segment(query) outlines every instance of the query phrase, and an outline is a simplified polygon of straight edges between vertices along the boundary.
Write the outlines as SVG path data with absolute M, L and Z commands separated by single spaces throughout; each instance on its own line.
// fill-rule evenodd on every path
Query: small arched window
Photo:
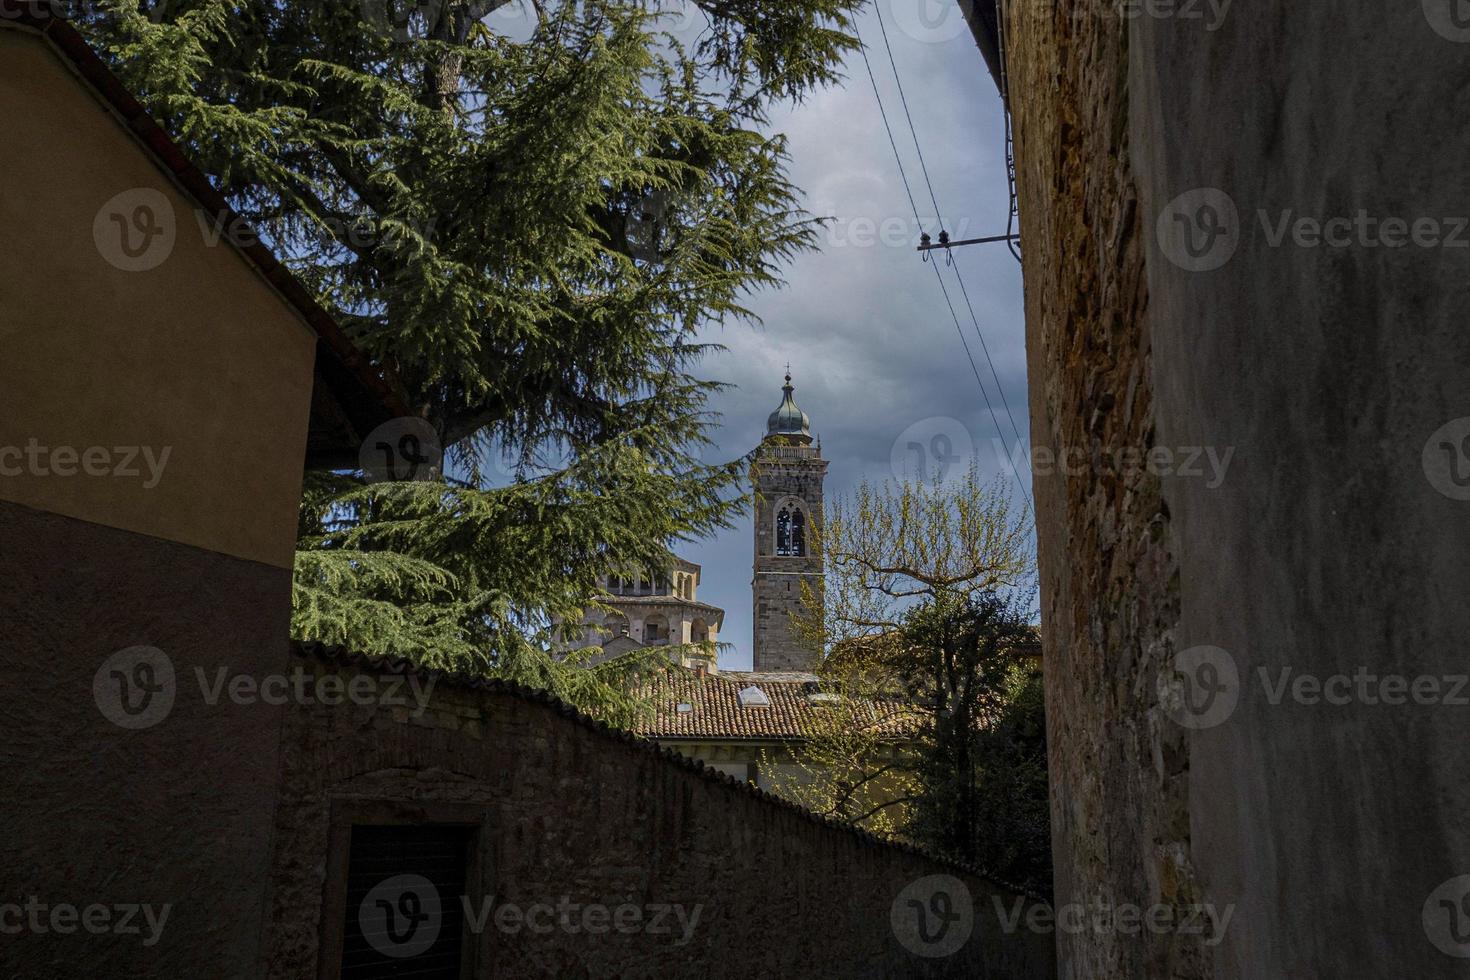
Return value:
M 781 556 L 802 556 L 806 555 L 805 534 L 805 517 L 803 512 L 795 506 L 781 508 L 777 516 L 776 527 L 776 555 Z

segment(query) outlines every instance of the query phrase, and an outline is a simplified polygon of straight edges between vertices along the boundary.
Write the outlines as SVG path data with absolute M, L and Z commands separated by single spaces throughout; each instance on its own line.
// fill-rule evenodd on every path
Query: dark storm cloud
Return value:
M 772 120 L 772 127 L 789 135 L 794 182 L 805 190 L 807 210 L 835 219 L 822 234 L 822 251 L 799 258 L 787 269 L 788 288 L 752 300 L 765 326 L 712 331 L 707 338 L 731 348 L 706 363 L 707 375 L 737 384 L 712 406 L 724 415 L 713 456 L 732 459 L 750 450 L 763 434 L 766 416 L 778 405 L 785 363 L 791 363 L 798 403 L 809 415 L 831 465 L 827 494 L 843 494 L 864 478 L 887 480 L 895 440 L 928 445 L 936 437 L 958 444 L 967 433 L 984 467 L 994 471 L 996 432 L 932 268 L 914 251 L 919 235 L 861 57 L 847 64 L 848 82 Z M 1003 233 L 1008 207 L 1000 101 L 979 53 L 958 19 L 958 5 L 918 0 L 883 0 L 883 13 L 946 228 L 956 239 Z M 1003 245 L 979 245 L 954 252 L 1020 435 L 1027 436 L 1020 267 Z M 706 567 L 699 597 L 727 609 L 722 639 L 736 645 L 721 661 L 726 669 L 749 668 L 751 529 L 747 518 L 732 532 L 679 550 Z M 926 229 L 938 230 L 874 15 L 870 11 L 861 27 Z M 936 256 L 1008 445 L 1015 442 L 953 272 Z

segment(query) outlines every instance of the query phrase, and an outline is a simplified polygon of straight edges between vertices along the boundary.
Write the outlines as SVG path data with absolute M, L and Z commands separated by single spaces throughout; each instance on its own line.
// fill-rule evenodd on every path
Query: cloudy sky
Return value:
M 707 375 L 736 384 L 712 406 L 724 415 L 713 457 L 737 458 L 759 443 L 767 416 L 779 404 L 784 365 L 791 362 L 798 404 L 809 414 L 830 465 L 827 496 L 848 492 L 859 480 L 892 478 L 896 442 L 899 467 L 916 459 L 906 447 L 914 442 L 966 454 L 971 446 L 985 470 L 1003 473 L 994 442 L 1004 433 L 1007 453 L 1015 441 L 952 271 L 937 258 L 999 420 L 989 413 L 933 271 L 913 249 L 919 236 L 863 62 L 855 55 L 847 65 L 847 83 L 773 118 L 772 127 L 789 136 L 794 182 L 805 190 L 808 211 L 833 218 L 820 250 L 791 264 L 786 289 L 757 296 L 752 304 L 765 325 L 714 330 L 707 338 L 730 348 L 707 363 Z M 870 8 L 860 28 L 925 221 L 934 219 L 876 18 L 882 13 L 946 227 L 956 239 L 1004 233 L 1008 206 L 1000 100 L 954 0 L 879 0 L 879 11 Z M 1027 436 L 1021 269 L 1004 245 L 977 245 L 953 251 L 1019 432 Z M 749 518 L 720 537 L 680 549 L 684 556 L 704 566 L 700 598 L 727 610 L 721 638 L 735 646 L 720 657 L 723 669 L 750 669 L 752 532 Z

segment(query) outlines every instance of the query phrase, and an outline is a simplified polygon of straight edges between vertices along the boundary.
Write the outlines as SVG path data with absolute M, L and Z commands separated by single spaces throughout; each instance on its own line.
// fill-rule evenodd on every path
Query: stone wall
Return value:
M 1462 331 L 1470 303 L 1470 247 L 1365 243 L 1354 226 L 1342 244 L 1273 231 L 1283 220 L 1428 219 L 1450 235 L 1470 196 L 1464 165 L 1470 46 L 1442 3 L 1272 5 L 1267 16 L 1242 4 L 1009 3 L 1005 31 L 1022 218 L 1033 443 L 1073 462 L 1036 475 L 1057 901 L 1164 909 L 1177 924 L 1211 910 L 1224 929 L 1106 928 L 1062 935 L 1058 951 L 1064 977 L 1457 976 L 1470 944 L 1455 945 L 1457 904 L 1470 889 L 1470 843 L 1462 829 L 1470 792 L 1454 747 L 1464 745 L 1466 712 L 1444 696 L 1463 673 L 1470 570 L 1462 471 L 1440 457 L 1470 430 L 1470 350 Z M 1283 671 L 1312 680 L 1367 674 L 1442 680 L 1438 703 L 1383 703 L 1375 690 L 1340 703 L 1271 694 Z
M 1148 472 L 1114 473 L 1091 462 L 1121 448 L 1148 449 L 1156 440 L 1141 221 L 1128 155 L 1127 24 L 1118 17 L 1046 15 L 1042 4 L 1018 3 L 1013 7 L 1008 55 L 1025 256 L 1027 339 L 1033 445 L 1040 458 L 1087 460 L 1069 477 L 1060 468 L 1035 480 L 1053 814 L 1055 893 L 1059 904 L 1108 897 L 1140 905 L 1196 901 L 1190 850 L 1184 731 L 1154 713 L 1155 679 L 1178 615 L 1177 570 L 1159 477 Z M 1104 934 L 1060 935 L 1061 959 L 1080 977 L 1206 976 L 1198 939 L 1174 934 Z
M 822 561 L 817 551 L 817 536 L 823 511 L 824 483 L 828 463 L 813 446 L 763 444 L 749 473 L 755 497 L 754 516 L 753 634 L 752 649 L 754 671 L 812 671 L 819 656 L 792 630 L 792 619 L 807 614 L 801 597 L 804 584 L 820 598 L 823 592 Z M 807 554 L 800 556 L 776 555 L 776 513 L 789 502 L 799 505 L 805 515 Z
M 267 957 L 271 977 L 316 975 L 319 949 L 331 960 L 345 915 L 352 915 L 338 881 L 350 823 L 451 822 L 474 828 L 469 891 L 472 908 L 548 909 L 634 906 L 643 911 L 641 926 L 625 911 L 625 931 L 566 912 L 542 911 L 536 932 L 492 910 L 484 930 L 470 930 L 469 950 L 477 977 L 700 976 L 723 977 L 947 977 L 1040 978 L 1054 975 L 1050 935 L 1021 927 L 1007 936 L 997 909 L 1038 906 L 975 875 L 818 819 L 738 782 L 642 740 L 603 728 L 548 698 L 501 685 L 456 686 L 436 682 L 421 702 L 404 686 L 405 704 L 296 704 L 288 717 Z M 960 877 L 973 899 L 972 935 L 952 956 L 922 957 L 906 949 L 890 924 L 893 907 L 909 913 L 902 891 L 924 881 L 935 874 Z M 302 663 L 315 676 L 385 678 L 398 669 L 316 651 L 302 652 Z M 651 929 L 655 907 L 669 907 L 668 932 Z M 458 910 L 458 896 L 445 896 L 444 907 Z

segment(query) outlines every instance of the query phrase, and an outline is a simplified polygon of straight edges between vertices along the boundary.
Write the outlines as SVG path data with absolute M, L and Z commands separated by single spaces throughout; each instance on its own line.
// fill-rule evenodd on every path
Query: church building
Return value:
M 787 373 L 780 405 L 768 418 L 766 435 L 752 457 L 749 479 L 755 492 L 752 650 L 754 672 L 793 672 L 810 675 L 821 654 L 803 644 L 792 629 L 791 617 L 802 612 L 803 585 L 820 598 L 823 593 L 823 571 L 816 538 L 822 510 L 823 485 L 828 465 L 812 435 L 809 416 L 796 405 L 791 375 Z M 602 580 L 599 601 L 612 612 L 587 614 L 581 633 L 569 639 L 567 649 L 601 646 L 605 658 L 652 646 L 668 646 L 673 663 L 708 673 L 718 673 L 719 631 L 723 625 L 724 609 L 697 600 L 702 567 L 676 556 L 671 573 L 656 576 L 610 577 Z
M 655 708 L 637 732 L 729 775 L 769 789 L 790 778 L 803 778 L 802 747 L 837 698 L 823 690 L 815 671 L 821 654 L 797 637 L 790 619 L 802 612 L 803 587 L 820 598 L 823 594 L 823 568 L 819 539 L 827 461 L 813 435 L 809 416 L 797 406 L 791 375 L 786 375 L 780 404 L 768 418 L 765 436 L 751 457 L 754 551 L 752 586 L 752 671 L 720 671 L 716 650 L 725 611 L 697 600 L 701 568 L 679 558 L 667 580 L 608 580 L 600 600 L 614 612 L 589 618 L 577 646 L 601 645 L 608 657 L 657 644 L 671 647 L 671 668 L 650 680 L 644 692 Z M 874 724 L 891 724 L 884 712 L 875 708 Z
M 600 601 L 612 609 L 607 613 L 588 613 L 580 635 L 568 641 L 567 648 L 573 650 L 599 645 L 604 652 L 597 662 L 650 646 L 669 646 L 672 660 L 684 667 L 717 670 L 718 633 L 723 623 L 724 610 L 696 599 L 702 566 L 676 557 L 671 574 L 651 577 L 637 575 L 627 578 L 613 576 L 602 580 Z

